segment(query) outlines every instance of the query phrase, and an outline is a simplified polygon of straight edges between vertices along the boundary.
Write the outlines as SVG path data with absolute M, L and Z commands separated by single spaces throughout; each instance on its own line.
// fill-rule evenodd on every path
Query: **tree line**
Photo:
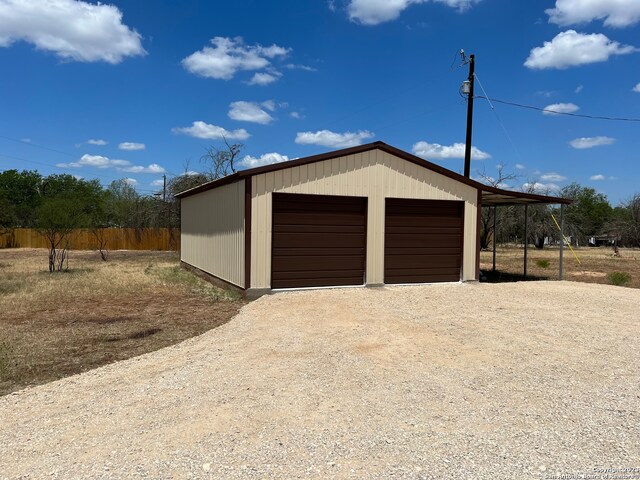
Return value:
M 0 233 L 15 228 L 33 228 L 45 237 L 49 246 L 49 271 L 62 270 L 67 254 L 68 235 L 75 229 L 90 229 L 94 234 L 102 259 L 107 260 L 101 229 L 107 227 L 134 228 L 180 228 L 180 206 L 175 194 L 235 172 L 234 162 L 243 145 L 228 143 L 225 138 L 225 149 L 209 147 L 201 158 L 206 173 L 189 172 L 185 167 L 185 173 L 168 180 L 166 188 L 153 195 L 141 195 L 127 179 L 114 180 L 109 186 L 103 187 L 97 179 L 87 180 L 67 174 L 53 174 L 45 176 L 34 170 L 8 170 L 0 172 Z
M 572 200 L 572 204 L 564 206 L 564 234 L 574 246 L 588 246 L 592 238 L 598 237 L 603 238 L 606 244 L 618 246 L 640 247 L 640 194 L 636 194 L 613 208 L 605 195 L 592 188 L 582 186 L 577 183 L 571 183 L 560 190 L 555 196 Z M 486 249 L 490 247 L 494 234 L 498 243 L 524 243 L 525 227 L 525 210 L 522 205 L 482 209 L 481 248 Z M 560 208 L 552 205 L 530 205 L 527 210 L 528 220 L 527 242 L 542 250 L 546 243 L 560 243 L 560 232 L 556 223 L 560 223 Z M 494 214 L 495 216 L 495 233 L 494 231 Z

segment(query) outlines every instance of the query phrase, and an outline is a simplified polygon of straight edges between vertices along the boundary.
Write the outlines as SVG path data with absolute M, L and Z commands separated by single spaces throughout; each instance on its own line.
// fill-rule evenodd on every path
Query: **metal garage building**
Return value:
M 474 181 L 381 142 L 370 144 L 239 172 L 181 193 L 181 260 L 183 264 L 246 291 L 251 297 L 274 289 L 331 286 L 419 283 L 477 280 L 479 274 L 479 218 L 481 206 L 511 203 L 562 203 L 562 199 L 499 190 Z

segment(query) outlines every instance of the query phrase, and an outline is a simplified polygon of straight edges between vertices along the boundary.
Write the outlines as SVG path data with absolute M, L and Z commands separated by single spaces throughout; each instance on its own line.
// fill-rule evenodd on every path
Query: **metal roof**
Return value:
M 482 192 L 482 206 L 491 206 L 526 204 L 568 204 L 572 203 L 570 199 L 500 189 L 486 185 L 471 179 L 380 141 L 372 143 L 274 164 L 240 171 L 234 173 L 226 177 L 209 182 L 177 194 L 176 197 L 183 198 L 225 185 L 247 177 L 336 158 L 365 152 L 376 149 L 380 150 L 440 174 L 476 188 Z

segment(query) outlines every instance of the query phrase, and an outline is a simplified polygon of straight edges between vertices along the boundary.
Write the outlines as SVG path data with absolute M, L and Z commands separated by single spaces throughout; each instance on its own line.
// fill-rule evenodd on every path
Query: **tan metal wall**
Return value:
M 245 268 L 244 227 L 245 179 L 181 199 L 181 260 L 215 276 L 240 287 L 244 288 Z
M 477 189 L 379 150 L 373 150 L 368 152 L 252 176 L 251 278 L 251 288 L 270 288 L 272 192 L 359 196 L 368 197 L 367 242 L 367 284 L 382 284 L 384 277 L 384 241 L 385 197 L 454 200 L 465 200 L 463 266 L 463 280 L 474 280 L 476 275 Z

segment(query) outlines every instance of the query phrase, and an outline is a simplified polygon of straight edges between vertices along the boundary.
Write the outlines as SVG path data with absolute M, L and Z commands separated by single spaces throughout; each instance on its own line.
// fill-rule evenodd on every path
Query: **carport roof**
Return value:
M 571 200 L 563 198 L 505 190 L 485 185 L 421 158 L 380 141 L 371 143 L 280 163 L 239 171 L 220 179 L 209 182 L 177 194 L 176 197 L 183 198 L 228 184 L 244 178 L 259 174 L 285 169 L 345 156 L 357 154 L 377 149 L 398 157 L 422 167 L 476 188 L 482 192 L 482 206 L 492 206 L 526 204 L 570 204 Z

